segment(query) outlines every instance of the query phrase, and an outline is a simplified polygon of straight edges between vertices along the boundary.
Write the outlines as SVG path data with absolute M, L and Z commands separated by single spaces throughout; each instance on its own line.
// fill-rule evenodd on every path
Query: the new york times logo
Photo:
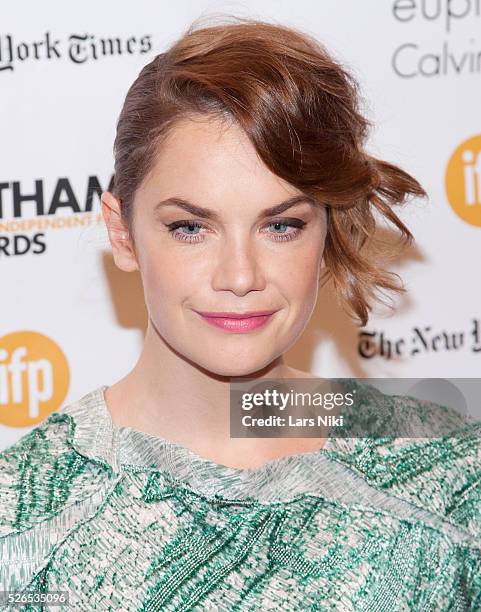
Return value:
M 13 71 L 17 62 L 24 63 L 28 61 L 47 60 L 57 60 L 65 57 L 76 64 L 82 64 L 88 61 L 97 60 L 105 57 L 148 53 L 152 49 L 151 35 L 145 35 L 141 37 L 131 36 L 126 38 L 120 37 L 97 37 L 88 33 L 78 33 L 72 34 L 64 41 L 54 38 L 48 30 L 41 39 L 27 41 L 23 40 L 16 40 L 12 34 L 0 34 L 0 71 L 8 70 Z

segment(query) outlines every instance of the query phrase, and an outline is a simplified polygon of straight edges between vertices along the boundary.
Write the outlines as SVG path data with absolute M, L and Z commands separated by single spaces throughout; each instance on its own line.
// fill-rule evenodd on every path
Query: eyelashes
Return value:
M 200 242 L 204 240 L 201 233 L 184 233 L 179 229 L 186 228 L 190 230 L 196 230 L 207 229 L 207 226 L 197 221 L 189 220 L 181 220 L 169 224 L 165 224 L 171 237 L 176 240 L 192 243 Z M 284 242 L 293 240 L 299 237 L 307 223 L 301 219 L 293 218 L 286 218 L 273 221 L 263 227 L 269 227 L 273 226 L 278 229 L 283 227 L 292 228 L 294 231 L 288 233 L 284 231 L 278 232 L 272 232 L 272 240 L 280 242 Z

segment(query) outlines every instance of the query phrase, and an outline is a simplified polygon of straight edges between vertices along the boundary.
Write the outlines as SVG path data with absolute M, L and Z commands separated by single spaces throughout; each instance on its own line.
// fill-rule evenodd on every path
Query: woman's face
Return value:
M 264 210 L 277 206 L 301 192 L 272 173 L 261 161 L 251 143 L 239 127 L 204 118 L 196 121 L 186 120 L 178 123 L 162 146 L 154 168 L 137 192 L 133 206 L 133 232 L 135 240 L 135 260 L 142 277 L 147 308 L 152 324 L 165 341 L 180 354 L 213 373 L 226 376 L 246 376 L 268 365 L 287 350 L 298 339 L 308 322 L 316 303 L 326 230 L 326 209 L 301 198 L 296 204 L 281 212 L 266 217 Z M 220 312 L 275 311 L 262 326 L 240 333 L 238 327 L 219 327 L 200 316 L 199 312 Z M 205 209 L 205 217 L 200 211 L 188 210 L 182 203 Z

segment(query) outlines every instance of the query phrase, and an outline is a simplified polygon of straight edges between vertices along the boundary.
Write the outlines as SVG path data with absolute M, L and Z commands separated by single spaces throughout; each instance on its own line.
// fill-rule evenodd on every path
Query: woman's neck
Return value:
M 133 370 L 123 378 L 108 388 L 105 394 L 107 405 L 115 427 L 126 426 L 159 437 L 178 442 L 199 455 L 225 465 L 244 467 L 255 466 L 283 455 L 314 450 L 323 446 L 324 438 L 230 438 L 230 402 L 231 378 L 210 373 L 178 355 L 163 341 L 149 322 L 142 352 Z M 297 378 L 311 375 L 286 365 L 282 356 L 261 370 L 250 374 L 245 378 Z

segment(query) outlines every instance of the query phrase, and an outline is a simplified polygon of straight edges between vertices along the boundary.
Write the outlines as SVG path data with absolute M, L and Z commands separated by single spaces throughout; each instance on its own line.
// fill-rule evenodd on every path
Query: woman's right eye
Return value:
M 201 229 L 206 227 L 200 223 L 196 221 L 177 221 L 166 225 L 169 232 L 174 239 L 183 241 L 192 242 L 198 242 L 203 239 L 200 237 L 200 232 L 190 233 L 194 230 Z M 179 231 L 178 230 L 182 229 L 185 228 L 188 230 L 187 232 Z

